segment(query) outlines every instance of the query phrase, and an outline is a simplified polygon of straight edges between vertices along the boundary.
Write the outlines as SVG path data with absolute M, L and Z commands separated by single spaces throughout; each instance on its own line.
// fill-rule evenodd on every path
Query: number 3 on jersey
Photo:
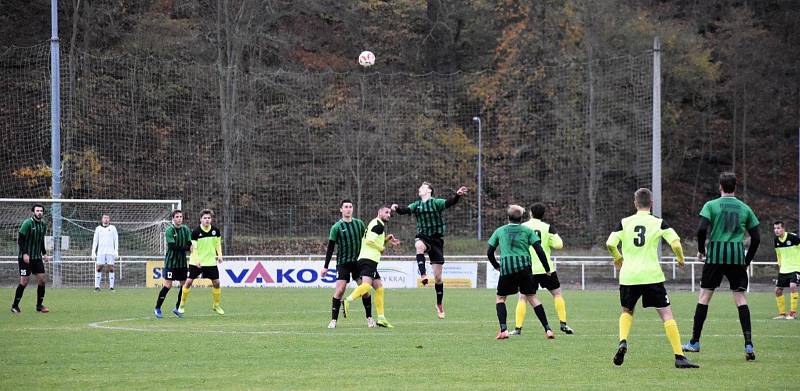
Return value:
M 643 247 L 645 244 L 645 238 L 646 228 L 643 226 L 639 225 L 634 227 L 634 232 L 638 235 L 633 238 L 633 244 L 638 247 Z

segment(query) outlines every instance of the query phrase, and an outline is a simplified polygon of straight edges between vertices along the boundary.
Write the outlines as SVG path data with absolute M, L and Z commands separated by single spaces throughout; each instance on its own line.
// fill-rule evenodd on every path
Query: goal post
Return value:
M 7 256 L 16 256 L 18 252 L 17 240 L 20 223 L 32 214 L 31 209 L 34 204 L 41 204 L 44 208 L 44 218 L 48 227 L 48 235 L 52 236 L 54 223 L 52 213 L 54 204 L 60 206 L 61 236 L 46 239 L 46 246 L 55 248 L 47 250 L 53 257 L 52 279 L 55 286 L 69 286 L 71 279 L 83 277 L 75 275 L 77 271 L 68 270 L 74 266 L 62 262 L 62 256 L 90 256 L 95 228 L 100 224 L 103 213 L 109 215 L 111 224 L 116 227 L 119 237 L 119 256 L 150 256 L 163 254 L 165 250 L 164 230 L 171 221 L 171 211 L 181 208 L 182 200 L 105 199 L 38 199 L 0 198 L 0 254 Z M 68 247 L 60 249 L 66 243 Z

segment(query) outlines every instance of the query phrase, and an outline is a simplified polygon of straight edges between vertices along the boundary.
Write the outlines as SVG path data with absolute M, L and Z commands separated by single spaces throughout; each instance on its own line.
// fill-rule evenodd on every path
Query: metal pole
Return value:
M 800 233 L 800 127 L 798 127 L 798 181 L 798 231 L 796 231 Z
M 481 205 L 482 187 L 482 125 L 480 117 L 473 117 L 473 121 L 477 122 L 478 128 L 478 148 L 477 171 L 477 240 L 481 241 L 482 235 L 482 209 Z
M 585 263 L 582 263 L 581 266 L 581 290 L 586 290 L 585 283 Z
M 652 186 L 653 200 L 652 211 L 655 216 L 662 216 L 661 167 L 661 86 L 660 47 L 661 45 L 659 37 L 655 37 L 653 45 L 653 83 L 652 98 L 653 100 L 652 113 Z
M 60 68 L 58 26 L 58 0 L 51 0 L 51 98 L 51 163 L 52 177 L 51 198 L 60 200 L 61 196 L 60 122 Z M 59 264 L 61 260 L 61 231 L 62 225 L 61 206 L 60 202 L 54 202 L 52 206 L 53 236 L 54 247 L 53 252 L 53 283 L 55 287 L 61 285 L 61 276 Z

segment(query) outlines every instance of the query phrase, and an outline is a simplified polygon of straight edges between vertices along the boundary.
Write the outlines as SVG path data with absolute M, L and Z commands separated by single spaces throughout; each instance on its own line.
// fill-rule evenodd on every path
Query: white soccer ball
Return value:
M 366 67 L 368 67 L 374 65 L 375 61 L 375 55 L 370 51 L 364 51 L 362 52 L 361 52 L 358 58 L 358 62 L 361 66 Z

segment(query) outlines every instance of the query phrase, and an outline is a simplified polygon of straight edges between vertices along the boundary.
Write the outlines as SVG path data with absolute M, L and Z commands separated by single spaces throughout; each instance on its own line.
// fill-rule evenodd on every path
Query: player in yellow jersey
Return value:
M 563 241 L 551 225 L 542 221 L 545 211 L 545 206 L 540 203 L 535 203 L 529 209 L 530 219 L 522 225 L 532 229 L 541 238 L 541 246 L 545 254 L 551 273 L 546 273 L 542 265 L 537 262 L 532 262 L 534 284 L 548 290 L 553 297 L 556 310 L 560 323 L 560 330 L 567 334 L 573 334 L 574 330 L 567 325 L 566 310 L 566 305 L 561 293 L 560 284 L 553 262 L 550 255 L 551 249 L 563 249 Z M 526 297 L 520 293 L 515 312 L 515 329 L 509 335 L 521 335 L 522 328 L 526 313 Z M 532 246 L 529 250 L 532 258 L 537 256 Z
M 622 220 L 606 241 L 606 245 L 614 260 L 615 266 L 619 268 L 620 300 L 622 311 L 619 321 L 619 346 L 612 362 L 617 366 L 622 365 L 628 347 L 627 340 L 633 321 L 633 313 L 637 302 L 641 297 L 643 307 L 655 307 L 664 324 L 665 331 L 674 354 L 676 368 L 699 368 L 683 355 L 677 323 L 673 318 L 669 300 L 664 284 L 665 278 L 659 262 L 658 249 L 661 238 L 669 243 L 681 268 L 684 264 L 684 257 L 679 235 L 661 219 L 651 214 L 652 194 L 649 189 L 641 188 L 634 193 L 634 203 L 637 213 Z M 617 247 L 622 243 L 622 255 Z
M 795 319 L 797 315 L 798 299 L 798 284 L 800 284 L 800 237 L 792 233 L 786 232 L 783 221 L 777 221 L 773 224 L 774 232 L 776 238 L 774 243 L 779 269 L 775 292 L 779 315 L 773 319 L 786 319 L 790 320 Z M 783 288 L 790 288 L 790 310 L 787 316 L 786 314 Z
M 361 277 L 361 284 L 344 300 L 344 307 L 345 317 L 349 312 L 349 307 L 351 302 L 369 292 L 372 287 L 376 290 L 374 295 L 377 315 L 376 324 L 382 327 L 392 328 L 393 327 L 387 320 L 384 313 L 384 290 L 378 270 L 378 265 L 386 243 L 392 246 L 400 245 L 400 241 L 391 234 L 386 234 L 385 224 L 391 217 L 391 210 L 389 206 L 383 206 L 378 211 L 377 217 L 368 224 L 361 245 L 361 249 L 358 258 L 359 273 Z
M 178 311 L 184 313 L 185 304 L 190 292 L 194 279 L 201 278 L 209 278 L 212 283 L 212 310 L 220 315 L 224 315 L 224 311 L 220 305 L 221 291 L 217 264 L 222 262 L 221 232 L 219 228 L 211 224 L 214 214 L 211 209 L 205 209 L 201 212 L 200 225 L 191 234 L 192 251 L 189 264 L 189 276 L 183 286 L 180 304 Z

